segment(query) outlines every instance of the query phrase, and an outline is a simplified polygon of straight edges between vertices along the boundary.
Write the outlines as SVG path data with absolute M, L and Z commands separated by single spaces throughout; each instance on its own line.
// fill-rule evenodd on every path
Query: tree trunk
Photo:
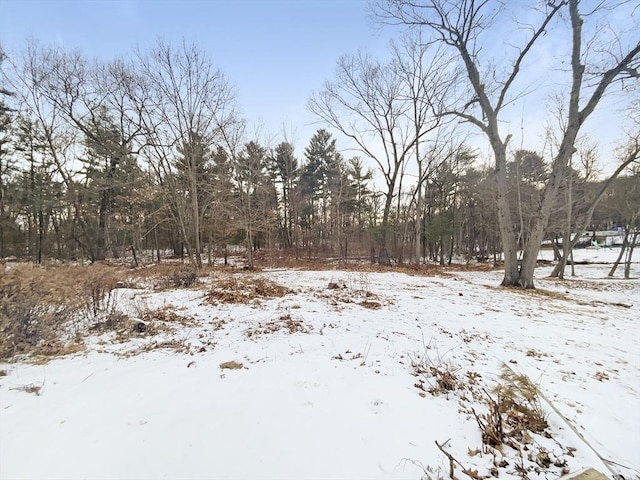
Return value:
M 597 193 L 590 206 L 581 224 L 576 227 L 576 232 L 570 246 L 570 250 L 571 252 L 590 223 L 591 223 L 591 219 L 600 200 L 611 184 L 622 172 L 626 167 L 636 160 L 640 151 L 640 145 L 635 144 L 635 147 L 630 150 L 628 154 L 610 177 L 605 182 Z M 560 272 L 564 267 L 566 263 L 566 255 L 564 255 L 554 269 L 550 275 L 550 277 L 558 277 Z M 632 225 L 637 217 L 636 215 L 632 221 Z
M 139 265 L 139 264 L 135 247 L 134 245 L 131 245 L 131 249 L 133 257 L 134 262 L 134 266 L 136 269 Z
M 251 230 L 249 226 L 246 234 L 246 238 L 247 248 L 246 246 L 247 269 L 252 270 L 254 269 L 253 246 L 253 240 Z
M 191 186 L 193 223 L 194 247 L 195 265 L 198 270 L 202 268 L 200 233 L 200 217 L 198 199 L 198 194 L 196 174 L 195 171 L 191 173 Z M 193 167 L 194 171 L 195 167 Z
M 567 180 L 568 184 L 567 214 L 567 222 L 564 234 L 562 257 L 560 262 L 562 265 L 559 271 L 559 278 L 564 280 L 564 273 L 566 266 L 566 262 L 573 249 L 574 244 L 571 239 L 572 207 L 572 164 L 569 160 L 569 172 Z M 573 268 L 573 262 L 572 264 L 572 270 Z
M 627 252 L 625 264 L 624 275 L 624 279 L 629 279 L 630 275 L 631 261 L 634 249 L 639 235 L 637 231 L 633 235 Z
M 625 228 L 625 234 L 621 248 L 618 256 L 611 268 L 607 276 L 609 277 L 613 277 L 622 259 L 628 245 L 629 239 L 629 229 Z
M 495 121 L 495 129 L 492 130 L 490 138 L 495 157 L 495 176 L 497 184 L 497 202 L 500 233 L 504 255 L 504 275 L 501 285 L 506 287 L 517 286 L 521 286 L 519 282 L 519 274 L 517 256 L 517 235 L 515 230 L 515 226 L 512 220 L 508 196 L 508 189 L 506 171 L 506 142 L 500 141 L 497 132 L 497 121 Z
M 387 236 L 389 225 L 388 221 L 392 203 L 393 193 L 393 186 L 388 186 L 389 190 L 386 195 L 385 205 L 383 215 L 379 240 L 379 248 L 378 263 L 382 265 L 391 266 L 391 259 L 387 249 Z

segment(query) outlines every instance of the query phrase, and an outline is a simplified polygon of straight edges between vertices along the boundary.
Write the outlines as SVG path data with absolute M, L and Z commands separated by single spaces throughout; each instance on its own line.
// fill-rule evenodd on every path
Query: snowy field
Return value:
M 618 472 L 627 480 L 640 477 L 640 279 L 640 264 L 633 264 L 631 280 L 606 279 L 609 264 L 576 265 L 577 276 L 561 281 L 546 279 L 551 267 L 537 269 L 537 293 L 499 289 L 500 271 L 448 271 L 431 277 L 398 272 L 316 271 L 282 269 L 232 275 L 241 284 L 264 277 L 291 290 L 285 295 L 232 303 L 207 299 L 215 278 L 203 278 L 197 288 L 159 290 L 136 288 L 119 289 L 119 305 L 130 313 L 160 307 L 175 314 L 172 328 L 121 340 L 107 333 L 87 339 L 88 351 L 38 364 L 24 362 L 0 364 L 0 464 L 0 479 L 448 479 L 452 464 L 456 479 L 509 478 L 550 479 L 591 466 L 611 477 Z M 541 431 L 520 434 L 507 417 L 503 417 L 504 440 L 501 445 L 483 445 L 483 429 L 490 425 L 492 404 L 522 394 L 514 378 L 527 380 L 539 396 L 521 402 L 540 409 L 547 424 Z M 579 253 L 600 262 L 610 262 L 614 252 L 604 249 Z

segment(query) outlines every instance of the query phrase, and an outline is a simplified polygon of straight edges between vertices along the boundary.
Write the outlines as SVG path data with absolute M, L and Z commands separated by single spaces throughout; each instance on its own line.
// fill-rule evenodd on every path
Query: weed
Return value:
M 261 335 L 271 334 L 283 330 L 290 334 L 299 333 L 310 333 L 312 327 L 305 325 L 302 319 L 294 317 L 287 313 L 280 316 L 265 323 L 259 323 L 257 327 L 247 329 L 244 334 L 249 338 L 254 338 Z
M 152 286 L 156 289 L 179 288 L 187 288 L 192 286 L 198 282 L 198 273 L 194 267 L 190 265 L 171 263 L 165 263 L 148 266 L 136 269 L 129 274 L 129 278 L 122 283 L 135 286 L 140 282 Z
M 241 276 L 236 275 L 224 277 L 215 281 L 213 286 L 206 296 L 207 300 L 212 303 L 218 302 L 235 304 L 242 303 L 248 303 L 256 299 L 275 298 L 282 297 L 290 293 L 291 290 L 270 280 L 255 276 Z
M 115 291 L 118 285 L 118 276 L 116 270 L 110 267 L 103 265 L 95 264 L 87 267 L 79 269 L 76 273 L 74 280 L 81 285 L 84 291 L 82 298 L 84 308 L 88 311 L 90 315 L 97 316 L 102 313 L 111 313 L 115 310 L 117 299 Z
M 437 350 L 438 349 L 430 343 L 425 345 L 424 353 L 413 358 L 409 355 L 414 376 L 419 377 L 418 381 L 414 386 L 433 395 L 444 394 L 464 388 L 464 382 L 459 378 L 458 373 L 460 369 L 453 361 L 444 359 Z M 429 352 L 431 350 L 435 350 L 435 358 L 432 358 Z M 425 382 L 428 384 L 426 387 Z
M 12 390 L 16 390 L 34 394 L 39 397 L 42 389 L 42 385 L 29 384 L 18 387 L 12 388 Z
M 328 299 L 335 307 L 341 303 L 349 304 L 356 303 L 362 307 L 375 310 L 380 309 L 383 305 L 377 295 L 369 290 L 369 278 L 367 273 L 361 273 L 358 278 L 353 275 L 349 275 L 347 281 L 339 281 L 331 280 L 325 289 L 331 292 L 318 293 L 319 297 Z
M 482 440 L 483 444 L 495 447 L 501 446 L 505 438 L 501 408 L 501 402 L 500 398 L 496 401 L 487 393 L 486 401 L 488 408 L 488 412 L 484 414 L 477 414 L 473 407 L 471 410 L 482 433 Z
M 56 267 L 46 268 L 30 265 L 19 265 L 3 273 L 0 279 L 0 359 L 7 359 L 20 354 L 65 354 L 65 346 L 74 338 L 80 338 L 91 320 L 114 313 L 117 299 L 114 292 L 117 282 L 117 274 L 115 269 L 104 265 L 93 265 L 86 267 Z
M 219 365 L 220 369 L 241 369 L 243 368 L 243 364 L 236 361 L 228 361 L 224 362 Z
M 509 436 L 516 437 L 520 440 L 523 436 L 525 431 L 529 431 L 535 433 L 540 433 L 544 432 L 548 425 L 542 409 L 537 388 L 529 379 L 526 375 L 517 374 L 511 369 L 504 367 L 501 376 L 502 383 L 497 386 L 494 390 L 502 399 L 502 412 L 506 417 L 506 422 L 512 429 Z
M 193 286 L 197 281 L 197 274 L 195 269 L 189 268 L 180 268 L 174 272 L 171 276 L 166 278 L 167 283 L 169 283 L 172 287 L 177 288 L 187 288 Z
M 365 308 L 372 309 L 376 310 L 381 308 L 382 304 L 381 303 L 376 301 L 365 300 L 361 302 L 360 301 L 359 305 Z

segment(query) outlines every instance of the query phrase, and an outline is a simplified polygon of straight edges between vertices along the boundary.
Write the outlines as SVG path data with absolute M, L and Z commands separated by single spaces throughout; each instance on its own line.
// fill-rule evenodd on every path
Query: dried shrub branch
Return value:
M 70 343 L 78 343 L 92 320 L 102 316 L 107 316 L 115 312 L 117 300 L 115 290 L 117 283 L 117 271 L 105 265 L 93 265 L 86 267 L 54 267 L 46 268 L 30 265 L 18 265 L 4 271 L 0 279 L 0 359 L 8 359 L 20 354 L 56 355 L 78 351 L 78 346 L 71 346 Z

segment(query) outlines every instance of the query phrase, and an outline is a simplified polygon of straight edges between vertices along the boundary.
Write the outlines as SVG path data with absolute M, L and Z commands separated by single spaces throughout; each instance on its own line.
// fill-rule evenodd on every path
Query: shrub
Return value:
M 197 274 L 195 270 L 190 268 L 181 268 L 173 273 L 173 274 L 170 278 L 170 283 L 173 287 L 178 288 L 184 287 L 187 288 L 191 286 L 197 282 Z
M 19 265 L 10 269 L 5 270 L 0 278 L 0 359 L 7 359 L 19 354 L 26 354 L 30 353 L 52 355 L 65 351 L 65 345 L 83 332 L 88 325 L 87 320 L 92 320 L 101 315 L 108 315 L 115 311 L 116 298 L 113 292 L 117 282 L 115 270 L 102 265 L 95 265 L 87 267 L 58 267 L 46 268 L 30 265 Z
M 69 281 L 62 275 L 52 275 L 44 269 L 26 265 L 21 265 L 4 272 L 0 280 L 0 358 L 5 359 L 17 354 L 30 352 L 46 339 L 54 339 L 58 336 L 54 333 L 61 329 L 73 309 L 73 291 L 69 287 Z
M 80 285 L 79 297 L 82 307 L 86 309 L 88 315 L 98 316 L 101 314 L 105 314 L 109 315 L 115 311 L 116 301 L 115 290 L 119 282 L 117 271 L 110 267 L 103 265 L 94 264 L 87 267 L 76 267 L 77 269 L 74 276 Z

